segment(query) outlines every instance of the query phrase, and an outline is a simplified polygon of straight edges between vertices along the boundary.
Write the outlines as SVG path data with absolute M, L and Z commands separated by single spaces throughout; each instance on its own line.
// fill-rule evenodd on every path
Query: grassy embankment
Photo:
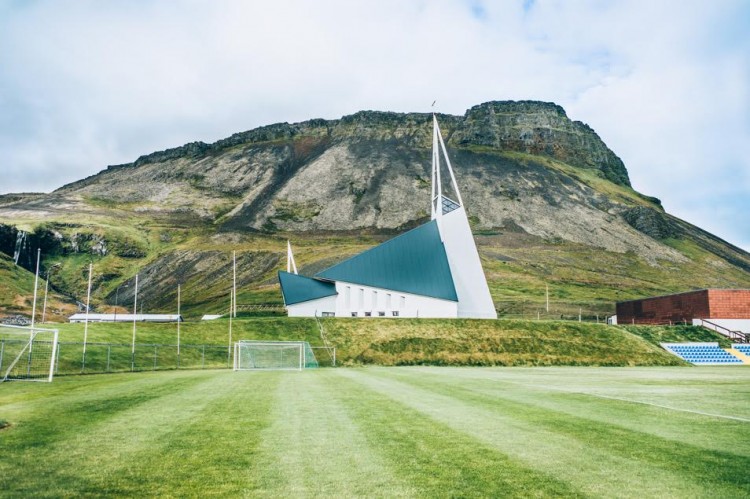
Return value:
M 375 497 L 745 497 L 750 489 L 750 440 L 742 437 L 750 424 L 749 369 L 728 367 L 695 369 L 645 368 L 531 368 L 527 369 L 418 367 L 414 368 L 373 368 L 253 373 L 200 371 L 62 378 L 51 384 L 15 383 L 0 385 L 0 418 L 10 424 L 0 431 L 0 497 L 118 496 Z
M 676 357 L 665 352 L 657 343 L 664 341 L 719 341 L 725 347 L 729 343 L 716 333 L 690 326 L 654 327 L 617 327 L 579 322 L 503 320 L 436 320 L 324 319 L 323 323 L 329 344 L 336 348 L 338 365 L 436 365 L 519 366 L 572 365 L 617 366 L 654 365 L 686 365 Z M 287 340 L 304 340 L 315 346 L 324 346 L 314 319 L 269 317 L 265 318 L 244 318 L 233 321 L 232 339 Z M 209 366 L 226 366 L 229 340 L 228 319 L 182 323 L 181 330 L 181 345 L 211 345 Z M 137 330 L 137 364 L 143 369 L 153 369 L 155 349 L 144 344 L 176 345 L 176 324 L 139 324 Z M 130 370 L 131 324 L 89 324 L 88 339 L 90 343 L 113 343 L 127 345 L 111 355 L 118 355 L 118 366 L 111 370 Z M 59 324 L 61 341 L 60 372 L 80 372 L 81 346 L 64 343 L 82 341 L 84 325 L 80 324 Z M 87 353 L 89 370 L 102 370 L 106 359 L 106 347 L 90 345 Z M 176 348 L 159 347 L 159 369 L 176 366 Z M 183 347 L 183 367 L 200 365 L 198 350 Z M 328 354 L 317 350 L 321 364 L 329 364 Z

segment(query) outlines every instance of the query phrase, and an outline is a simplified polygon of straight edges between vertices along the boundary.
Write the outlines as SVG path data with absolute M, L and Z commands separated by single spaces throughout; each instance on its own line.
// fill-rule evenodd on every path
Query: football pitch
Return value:
M 510 368 L 370 367 L 280 372 L 189 371 L 59 377 L 52 384 L 15 382 L 0 385 L 0 421 L 8 425 L 0 431 L 0 497 L 82 496 L 421 497 L 585 496 L 590 497 L 745 497 L 750 496 L 750 369 L 741 367 L 667 368 Z

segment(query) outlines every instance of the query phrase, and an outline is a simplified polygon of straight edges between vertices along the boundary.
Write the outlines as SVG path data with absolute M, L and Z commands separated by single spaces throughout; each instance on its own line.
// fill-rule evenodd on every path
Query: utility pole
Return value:
M 227 361 L 229 367 L 231 360 L 232 338 L 232 310 L 234 306 L 234 302 L 235 300 L 233 291 L 230 295 L 230 302 L 229 325 L 229 335 L 228 348 Z
M 136 274 L 135 283 L 134 305 L 133 310 L 133 332 L 132 337 L 131 360 L 131 371 L 134 371 L 135 350 L 136 332 L 137 305 L 138 285 L 138 274 Z
M 236 318 L 236 251 L 233 251 L 233 293 L 232 291 L 233 297 L 233 303 L 231 312 L 232 316 Z
M 49 269 L 47 272 L 45 283 L 45 292 L 43 306 L 43 311 L 41 323 L 45 323 L 46 316 L 47 300 L 49 280 Z
M 178 284 L 177 297 L 177 367 L 180 368 L 180 323 L 181 322 L 180 315 L 180 302 L 181 286 L 182 285 Z
M 548 315 L 549 313 L 549 287 L 547 283 L 546 285 L 546 311 Z
M 31 327 L 30 335 L 33 339 L 33 333 L 34 329 L 36 308 L 37 294 L 38 280 L 39 274 L 40 260 L 41 248 L 38 249 L 37 258 L 36 269 L 34 285 L 33 300 L 32 308 Z
M 89 267 L 88 280 L 87 293 L 86 312 L 85 316 L 84 337 L 82 359 L 82 372 L 84 372 L 86 355 L 87 337 L 88 326 L 90 305 L 90 301 L 92 278 L 92 270 L 93 264 L 90 263 Z

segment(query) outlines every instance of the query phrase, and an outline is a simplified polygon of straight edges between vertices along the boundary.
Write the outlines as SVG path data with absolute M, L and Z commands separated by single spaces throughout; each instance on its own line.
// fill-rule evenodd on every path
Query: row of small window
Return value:
M 384 317 L 386 316 L 386 312 L 384 311 L 380 311 L 376 313 L 378 317 Z M 373 316 L 372 312 L 368 311 L 363 313 L 365 317 L 371 317 Z M 392 311 L 391 313 L 393 317 L 398 317 L 399 315 L 399 311 Z M 351 312 L 351 316 L 353 317 L 357 317 L 358 316 L 358 312 Z
M 335 317 L 335 312 L 322 312 L 322 317 Z M 377 314 L 378 317 L 385 317 L 387 312 L 383 311 L 378 311 Z M 372 312 L 368 311 L 364 313 L 364 317 L 373 317 Z M 392 311 L 391 313 L 393 317 L 399 317 L 399 311 Z M 351 317 L 358 317 L 358 312 L 351 312 Z

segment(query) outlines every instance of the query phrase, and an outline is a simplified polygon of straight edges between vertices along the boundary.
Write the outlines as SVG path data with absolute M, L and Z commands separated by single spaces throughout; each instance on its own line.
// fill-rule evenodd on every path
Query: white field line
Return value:
M 679 408 L 664 405 L 648 402 L 618 397 L 597 394 L 585 392 L 572 391 L 554 388 L 549 388 L 552 389 L 568 393 L 585 395 L 631 403 L 651 406 L 665 409 L 675 411 L 695 414 L 705 416 L 732 420 L 744 422 L 750 422 L 750 419 L 736 416 L 731 416 L 705 412 Z
M 737 416 L 732 416 L 705 412 L 668 406 L 639 400 L 604 395 L 593 393 L 546 386 L 542 386 L 503 379 L 485 378 L 473 378 L 476 379 L 492 379 L 493 381 L 521 386 L 527 388 L 533 388 L 539 390 L 546 390 L 601 398 L 636 404 L 646 405 L 674 411 L 694 414 L 703 416 L 712 417 L 750 423 L 750 418 L 745 418 Z

